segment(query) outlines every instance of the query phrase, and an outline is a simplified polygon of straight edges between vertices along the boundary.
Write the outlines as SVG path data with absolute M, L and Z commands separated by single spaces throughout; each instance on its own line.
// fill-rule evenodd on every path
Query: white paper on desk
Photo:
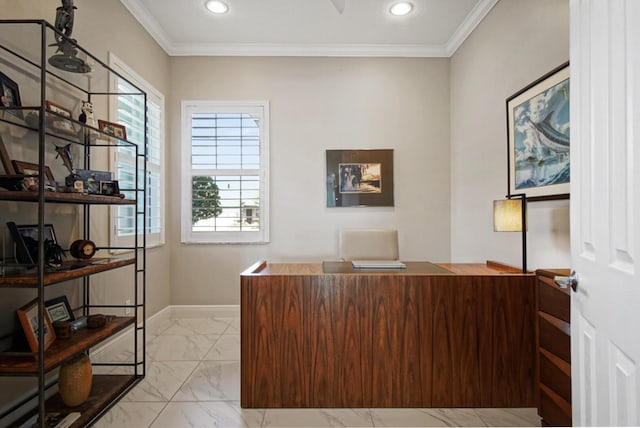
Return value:
M 402 269 L 407 268 L 405 264 L 399 261 L 395 260 L 352 260 L 352 266 L 357 269 Z

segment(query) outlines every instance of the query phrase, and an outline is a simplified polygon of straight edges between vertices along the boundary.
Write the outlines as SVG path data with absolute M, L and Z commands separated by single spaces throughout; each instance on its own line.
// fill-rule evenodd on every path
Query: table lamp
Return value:
M 527 220 L 527 209 L 526 194 L 515 194 L 507 195 L 505 199 L 493 201 L 493 209 L 494 231 L 499 232 L 522 232 L 522 269 L 523 273 L 527 272 L 526 236 L 528 223 Z

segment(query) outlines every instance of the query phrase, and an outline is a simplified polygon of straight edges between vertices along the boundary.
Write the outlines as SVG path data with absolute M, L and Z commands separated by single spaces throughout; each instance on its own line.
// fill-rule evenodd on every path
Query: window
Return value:
M 112 168 L 115 172 L 121 189 L 135 189 L 136 168 L 140 169 L 137 188 L 142 188 L 146 180 L 146 219 L 147 247 L 164 245 L 164 96 L 114 56 L 110 55 L 110 65 L 115 71 L 147 93 L 147 176 L 142 174 L 142 158 L 136 159 L 135 148 L 128 146 L 118 147 L 114 152 Z M 126 126 L 127 130 L 127 140 L 138 145 L 138 154 L 143 154 L 145 146 L 144 123 L 145 118 L 144 97 L 133 94 L 140 91 L 116 74 L 111 77 L 112 88 L 119 93 L 116 99 L 111 98 L 110 115 L 113 121 Z M 132 246 L 134 242 L 136 210 L 142 212 L 143 202 L 141 197 L 138 206 L 113 206 L 111 213 L 111 240 L 113 246 Z M 142 235 L 143 221 L 138 218 L 138 233 Z M 123 191 L 129 199 L 134 197 L 131 191 Z
M 268 102 L 244 102 L 182 101 L 183 152 L 182 191 L 182 242 L 193 243 L 263 243 L 268 241 Z

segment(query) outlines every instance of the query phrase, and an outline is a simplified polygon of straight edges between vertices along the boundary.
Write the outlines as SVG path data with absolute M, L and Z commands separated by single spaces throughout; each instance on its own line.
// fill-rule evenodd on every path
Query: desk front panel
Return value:
M 243 275 L 241 279 L 242 343 L 241 398 L 243 407 L 534 407 L 535 327 L 534 277 L 530 275 L 502 275 L 488 276 L 368 274 L 328 275 Z

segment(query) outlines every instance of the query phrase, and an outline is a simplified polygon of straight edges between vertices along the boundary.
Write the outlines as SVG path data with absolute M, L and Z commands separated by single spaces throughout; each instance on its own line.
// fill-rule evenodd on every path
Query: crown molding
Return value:
M 147 9 L 138 0 L 120 0 L 121 2 L 169 56 L 289 56 L 342 57 L 451 57 L 499 0 L 481 0 L 472 10 L 445 45 L 408 44 L 402 45 L 380 44 L 283 44 L 261 43 L 173 43 L 159 24 Z
M 238 43 L 230 44 L 204 43 L 202 44 L 175 44 L 170 46 L 167 52 L 170 56 L 288 56 L 331 57 L 449 57 L 446 46 L 406 45 L 358 44 L 275 44 L 261 43 Z
M 171 55 L 169 51 L 170 50 L 171 42 L 162 27 L 146 7 L 144 7 L 140 1 L 134 0 L 119 0 L 129 11 L 133 16 L 153 38 L 168 55 Z
M 480 0 L 456 30 L 449 40 L 446 45 L 447 54 L 448 58 L 452 56 L 467 38 L 491 10 L 499 0 Z

